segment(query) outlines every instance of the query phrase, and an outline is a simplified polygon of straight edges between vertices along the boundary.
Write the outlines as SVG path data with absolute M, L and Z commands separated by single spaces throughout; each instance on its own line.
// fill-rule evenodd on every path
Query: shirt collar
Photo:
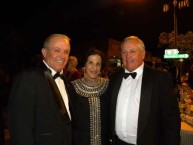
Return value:
M 48 68 L 51 70 L 51 73 L 53 77 L 57 72 L 54 70 L 43 60 L 43 62 L 47 67 Z M 62 74 L 63 74 L 63 70 L 59 73 Z
M 140 67 L 139 67 L 135 70 L 131 72 L 136 72 L 137 73 L 136 78 L 137 78 L 142 75 L 144 67 L 144 62 L 143 62 Z M 126 69 L 125 68 L 125 73 L 132 73 L 130 72 Z

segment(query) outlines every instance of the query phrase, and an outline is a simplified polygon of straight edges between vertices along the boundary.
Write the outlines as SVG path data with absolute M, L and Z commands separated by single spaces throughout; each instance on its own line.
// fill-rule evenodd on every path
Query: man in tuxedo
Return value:
M 64 78 L 62 74 L 68 60 L 69 55 L 70 51 L 70 39 L 68 36 L 61 34 L 51 34 L 45 41 L 42 50 L 43 60 L 41 64 L 35 68 L 31 68 L 20 73 L 16 77 L 13 84 L 12 88 L 10 92 L 8 108 L 9 114 L 8 122 L 10 133 L 10 137 L 11 145 L 71 145 L 71 118 L 72 114 L 70 111 L 70 99 L 67 92 L 65 88 L 65 83 Z M 58 77 L 55 75 L 57 73 Z
M 110 115 L 111 127 L 110 134 L 111 138 L 110 140 L 113 145 L 180 145 L 180 117 L 177 99 L 174 95 L 173 84 L 172 78 L 170 74 L 166 72 L 162 72 L 149 67 L 144 64 L 145 52 L 145 48 L 144 44 L 142 40 L 135 36 L 129 36 L 124 39 L 121 45 L 121 54 L 123 66 L 124 68 L 118 72 L 111 76 L 110 81 L 109 87 L 110 105 Z

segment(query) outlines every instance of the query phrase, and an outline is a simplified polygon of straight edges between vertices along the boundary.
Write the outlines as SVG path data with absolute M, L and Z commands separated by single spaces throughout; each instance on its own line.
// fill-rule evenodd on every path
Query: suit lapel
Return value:
M 49 70 L 50 69 L 45 69 L 44 72 L 45 76 L 47 80 L 50 85 L 51 88 L 54 95 L 53 96 L 59 108 L 59 111 L 61 115 L 69 119 L 70 120 L 69 116 L 67 112 L 67 109 L 66 108 L 60 92 Z
M 153 82 L 152 80 L 154 79 L 152 75 L 152 72 L 145 64 L 144 68 L 142 82 L 141 92 L 140 105 L 139 111 L 138 126 L 138 137 L 140 136 L 143 130 L 146 125 L 150 111 L 151 98 L 152 94 Z M 123 76 L 124 71 L 123 71 L 119 73 L 117 79 L 112 82 L 114 85 L 114 87 L 112 88 L 110 88 L 112 92 L 112 100 L 111 105 L 112 103 L 111 110 L 111 114 L 112 118 L 111 119 L 112 123 L 111 125 L 113 130 L 112 131 L 114 135 L 115 133 L 115 121 L 116 105 L 118 94 L 121 84 Z
M 112 104 L 111 108 L 111 112 L 112 118 L 111 117 L 112 123 L 112 125 L 111 123 L 113 130 L 112 129 L 114 135 L 115 133 L 115 128 L 114 130 L 115 125 L 115 121 L 116 109 L 117 99 L 120 87 L 121 87 L 121 83 L 123 78 L 123 75 L 124 71 L 122 71 L 117 75 L 119 76 L 115 77 L 117 79 L 113 82 L 114 86 L 113 89 L 112 87 L 110 91 L 112 91 L 112 98 L 111 102 L 112 100 L 111 104 Z
M 146 125 L 150 111 L 151 98 L 152 94 L 153 82 L 152 80 L 154 79 L 152 75 L 151 74 L 151 70 L 146 66 L 144 66 L 143 76 L 142 81 L 141 93 L 140 104 L 139 112 L 138 123 L 138 136 L 140 136 L 143 130 Z

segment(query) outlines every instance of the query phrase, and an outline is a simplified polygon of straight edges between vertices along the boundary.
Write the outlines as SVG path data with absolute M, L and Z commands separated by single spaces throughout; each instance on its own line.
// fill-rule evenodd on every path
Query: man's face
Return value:
M 136 42 L 138 41 L 128 40 L 122 45 L 121 53 L 122 61 L 123 65 L 127 70 L 131 72 L 133 71 L 142 65 L 143 61 L 145 57 L 145 50 L 140 48 L 139 47 L 138 43 Z
M 68 59 L 70 51 L 70 44 L 68 43 L 67 42 L 64 38 L 60 37 L 54 37 L 56 38 L 52 38 L 52 39 L 49 43 L 49 44 L 48 48 L 44 48 L 42 49 L 42 53 L 44 57 L 45 62 L 54 70 L 58 72 L 62 71 L 65 67 L 68 61 Z

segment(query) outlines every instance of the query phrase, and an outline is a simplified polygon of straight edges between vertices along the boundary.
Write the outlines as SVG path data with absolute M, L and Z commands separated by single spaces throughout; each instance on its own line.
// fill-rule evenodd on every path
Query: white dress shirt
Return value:
M 144 62 L 139 68 L 132 72 L 136 72 L 137 74 L 135 79 L 134 79 L 130 76 L 126 79 L 123 78 L 121 86 L 119 92 L 117 100 L 116 111 L 116 116 L 115 127 L 116 133 L 119 138 L 120 139 L 128 143 L 135 144 L 136 144 L 137 137 L 138 117 L 140 100 L 141 92 L 142 76 L 143 72 Z M 129 73 L 126 69 L 125 72 L 127 72 Z

